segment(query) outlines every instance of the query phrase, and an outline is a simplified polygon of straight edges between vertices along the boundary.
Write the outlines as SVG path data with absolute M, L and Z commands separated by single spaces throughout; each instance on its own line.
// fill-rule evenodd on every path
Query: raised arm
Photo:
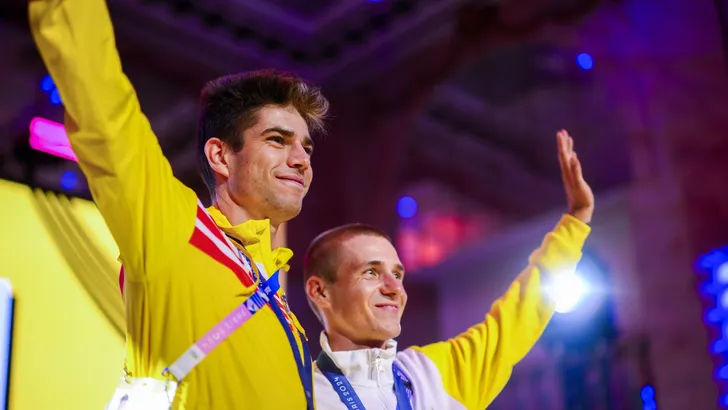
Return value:
M 510 377 L 513 368 L 530 350 L 542 334 L 554 311 L 554 303 L 544 295 L 542 285 L 548 277 L 574 268 L 581 257 L 581 248 L 590 230 L 587 225 L 570 215 L 565 215 L 553 231 L 546 236 L 541 247 L 531 255 L 528 266 L 511 285 L 505 295 L 495 302 L 483 321 L 456 337 L 447 341 L 414 348 L 432 361 L 441 375 L 443 385 L 448 394 L 469 409 L 478 410 L 486 408 L 503 388 Z
M 194 227 L 197 200 L 194 193 L 175 178 L 145 115 L 141 112 L 136 93 L 122 69 L 106 4 L 104 0 L 29 0 L 29 13 L 31 30 L 43 60 L 59 90 L 66 111 L 65 122 L 67 132 L 80 166 L 88 180 L 92 195 L 119 247 L 128 280 L 143 280 L 148 272 L 157 272 L 173 259 L 190 237 Z
M 552 232 L 547 234 L 540 248 L 531 254 L 528 266 L 515 280 L 503 297 L 496 301 L 483 321 L 453 339 L 413 349 L 423 354 L 436 366 L 444 387 L 448 394 L 469 409 L 480 410 L 486 408 L 503 388 L 511 375 L 512 369 L 530 350 L 542 334 L 554 312 L 554 302 L 545 294 L 543 285 L 556 275 L 574 270 L 582 255 L 582 248 L 590 230 L 589 223 L 593 213 L 594 199 L 591 189 L 583 178 L 579 161 L 573 149 L 573 141 L 564 130 L 558 133 L 559 158 L 563 180 L 569 205 L 569 213 L 563 216 Z

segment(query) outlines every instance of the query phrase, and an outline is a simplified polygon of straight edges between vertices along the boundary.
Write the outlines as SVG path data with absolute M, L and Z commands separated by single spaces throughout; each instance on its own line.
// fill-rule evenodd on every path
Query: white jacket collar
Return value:
M 324 331 L 320 337 L 320 344 L 324 352 L 332 359 L 334 363 L 343 373 L 352 385 L 357 384 L 370 384 L 372 381 L 378 384 L 389 384 L 393 383 L 393 377 L 392 366 L 396 356 L 397 342 L 393 339 L 386 342 L 384 349 L 376 348 L 332 352 L 328 339 Z

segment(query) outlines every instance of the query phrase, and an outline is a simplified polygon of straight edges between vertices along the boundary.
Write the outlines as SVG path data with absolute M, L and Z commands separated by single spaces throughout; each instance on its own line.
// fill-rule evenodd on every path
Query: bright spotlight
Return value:
M 415 216 L 417 212 L 417 203 L 415 199 L 409 196 L 405 196 L 400 198 L 397 204 L 397 211 L 401 217 L 407 219 L 411 218 Z
M 579 275 L 574 272 L 565 272 L 555 276 L 549 285 L 546 290 L 549 295 L 555 304 L 555 311 L 558 313 L 567 313 L 572 311 L 579 303 L 587 292 L 588 288 L 587 284 Z
M 714 275 L 717 281 L 722 284 L 728 284 L 728 262 L 723 262 L 717 267 L 715 275 Z
M 587 53 L 580 53 L 577 57 L 577 65 L 584 70 L 589 70 L 593 68 L 594 64 L 594 62 L 592 56 Z

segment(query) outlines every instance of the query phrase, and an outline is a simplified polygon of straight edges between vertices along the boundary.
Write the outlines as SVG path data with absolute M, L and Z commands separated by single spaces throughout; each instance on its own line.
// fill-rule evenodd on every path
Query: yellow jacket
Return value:
M 31 28 L 42 57 L 57 86 L 66 109 L 66 129 L 80 165 L 88 180 L 91 192 L 120 250 L 125 272 L 124 297 L 127 329 L 126 366 L 131 376 L 163 378 L 161 373 L 188 348 L 250 295 L 257 286 L 251 281 L 243 284 L 231 270 L 213 257 L 194 239 L 199 232 L 195 225 L 202 210 L 193 191 L 176 179 L 140 106 L 134 90 L 122 69 L 106 4 L 101 0 L 31 0 L 29 8 Z M 271 310 L 267 308 L 260 311 L 203 360 L 185 379 L 178 390 L 174 409 L 306 409 L 306 401 L 293 351 L 283 326 Z M 291 253 L 288 249 L 271 250 L 269 221 L 250 221 L 234 227 L 215 208 L 209 208 L 215 223 L 229 235 L 243 242 L 255 261 L 264 265 L 269 275 L 279 268 L 286 269 Z M 291 313 L 287 319 L 302 332 L 296 317 Z M 298 351 L 302 353 L 301 336 L 294 331 Z

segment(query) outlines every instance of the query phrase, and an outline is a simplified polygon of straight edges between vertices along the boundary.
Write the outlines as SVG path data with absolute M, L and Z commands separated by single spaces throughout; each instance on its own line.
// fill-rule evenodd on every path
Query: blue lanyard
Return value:
M 313 367 L 310 353 L 305 336 L 297 329 L 303 352 L 303 358 L 302 358 L 293 332 L 286 319 L 283 311 L 276 301 L 274 292 L 271 298 L 269 305 L 277 317 L 285 332 L 290 346 L 295 359 L 300 380 L 303 387 L 307 403 L 307 410 L 314 410 L 313 387 Z M 256 269 L 253 267 L 255 262 L 248 258 L 244 253 L 237 249 L 240 256 L 246 260 L 251 267 L 253 274 L 253 279 L 258 281 L 258 285 L 259 289 L 266 285 L 267 281 L 263 279 L 262 275 L 256 275 Z M 245 248 L 244 244 L 235 238 L 228 235 L 228 237 Z M 273 275 L 277 277 L 278 271 Z M 284 298 L 284 303 L 287 303 Z
M 271 307 L 285 331 L 297 365 L 299 377 L 302 383 L 307 403 L 307 410 L 314 410 L 313 391 L 313 367 L 310 352 L 305 337 L 301 332 L 297 330 L 303 349 L 303 361 L 293 332 L 289 325 L 281 308 L 272 296 L 269 305 Z M 261 284 L 265 285 L 266 281 Z
M 295 359 L 298 369 L 299 377 L 302 383 L 307 403 L 307 410 L 314 410 L 313 393 L 313 367 L 310 352 L 304 335 L 299 331 L 297 331 L 303 348 L 303 361 L 292 330 L 285 318 L 282 310 L 276 301 L 271 301 L 270 305 L 278 318 L 285 331 Z
M 318 367 L 331 384 L 343 403 L 351 410 L 365 410 L 363 404 L 353 388 L 339 368 L 334 363 L 332 359 L 323 351 L 318 357 L 316 361 Z M 406 377 L 397 366 L 393 364 L 392 368 L 394 379 L 394 388 L 397 401 L 397 410 L 412 410 L 411 402 L 412 392 L 411 384 Z
M 302 358 L 293 332 L 286 319 L 283 311 L 276 301 L 275 293 L 271 296 L 269 305 L 275 314 L 284 330 L 296 362 L 299 378 L 303 387 L 307 403 L 307 410 L 314 410 L 313 389 L 313 367 L 310 352 L 306 341 L 306 337 L 298 329 L 297 331 L 303 350 L 303 360 Z M 270 279 L 275 275 L 277 283 L 277 277 L 278 271 L 266 282 L 261 275 L 256 275 L 256 271 L 253 267 L 254 261 L 247 258 L 245 254 L 238 249 L 240 256 L 246 260 L 251 267 L 253 272 L 254 280 L 258 279 L 258 285 L 259 289 L 265 286 Z M 287 303 L 284 298 L 284 303 Z

